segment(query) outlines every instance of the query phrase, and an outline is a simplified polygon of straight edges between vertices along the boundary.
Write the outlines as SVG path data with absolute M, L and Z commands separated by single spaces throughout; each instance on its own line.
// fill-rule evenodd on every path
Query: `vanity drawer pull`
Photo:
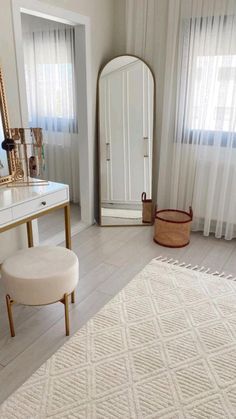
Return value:
M 42 201 L 41 203 L 44 207 L 46 205 L 46 201 Z

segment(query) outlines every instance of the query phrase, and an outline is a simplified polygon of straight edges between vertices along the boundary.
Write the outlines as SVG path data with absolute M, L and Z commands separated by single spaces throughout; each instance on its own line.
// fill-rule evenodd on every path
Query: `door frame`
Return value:
M 79 173 L 81 217 L 81 221 L 87 226 L 94 223 L 94 178 L 93 155 L 92 120 L 91 61 L 91 37 L 90 18 L 71 11 L 44 3 L 37 0 L 12 0 L 12 9 L 16 62 L 17 66 L 18 90 L 20 102 L 21 122 L 24 127 L 28 127 L 28 117 L 26 87 L 24 69 L 24 62 L 22 36 L 21 13 L 26 13 L 31 15 L 72 25 L 75 29 L 75 33 L 76 45 L 79 52 L 76 56 L 75 64 L 76 66 L 76 73 L 80 75 L 77 81 L 77 88 L 76 92 L 78 100 L 78 123 L 79 129 L 78 133 L 79 149 Z

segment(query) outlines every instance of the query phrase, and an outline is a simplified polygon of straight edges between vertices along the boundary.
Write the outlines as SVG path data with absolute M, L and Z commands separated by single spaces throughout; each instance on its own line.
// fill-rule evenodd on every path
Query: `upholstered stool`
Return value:
M 71 301 L 74 302 L 74 291 L 79 280 L 78 257 L 70 250 L 62 247 L 46 246 L 24 249 L 19 251 L 5 260 L 1 268 L 2 279 L 6 292 L 6 299 L 10 328 L 12 337 L 15 335 L 12 312 L 12 305 L 14 302 L 26 305 L 45 305 L 60 301 L 64 304 L 65 310 L 65 319 L 66 335 L 69 336 L 69 295 L 71 295 Z

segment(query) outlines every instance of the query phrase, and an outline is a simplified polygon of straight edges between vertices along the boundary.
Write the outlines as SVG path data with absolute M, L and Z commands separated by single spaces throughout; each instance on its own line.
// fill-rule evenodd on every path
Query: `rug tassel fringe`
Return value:
M 167 263 L 173 265 L 186 268 L 197 272 L 206 273 L 211 275 L 216 276 L 220 278 L 229 279 L 233 281 L 236 281 L 236 277 L 232 277 L 234 276 L 230 274 L 226 275 L 225 272 L 211 271 L 211 269 L 203 266 L 196 265 L 192 266 L 192 264 L 188 264 L 185 262 L 179 262 L 179 261 L 172 258 L 165 257 L 161 256 L 159 256 L 154 260 Z

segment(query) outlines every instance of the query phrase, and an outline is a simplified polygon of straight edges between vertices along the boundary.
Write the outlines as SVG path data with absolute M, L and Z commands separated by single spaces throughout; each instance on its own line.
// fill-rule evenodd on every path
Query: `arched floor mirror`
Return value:
M 155 83 L 152 71 L 144 61 L 137 57 L 129 55 L 125 55 L 114 58 L 105 65 L 100 73 L 98 83 L 99 127 L 99 184 L 100 188 L 99 209 L 99 222 L 101 226 L 134 225 L 146 225 L 152 223 L 153 215 L 152 197 L 153 147 L 153 131 Z

